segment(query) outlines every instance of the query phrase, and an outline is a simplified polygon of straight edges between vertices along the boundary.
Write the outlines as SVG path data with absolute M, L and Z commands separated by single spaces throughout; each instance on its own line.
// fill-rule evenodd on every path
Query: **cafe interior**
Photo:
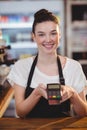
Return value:
M 87 80 L 87 0 L 0 0 L 0 129 L 3 130 L 9 130 L 7 129 L 16 130 L 44 130 L 42 129 L 51 130 L 79 130 L 77 129 L 86 130 L 87 128 L 87 117 L 75 118 L 70 117 L 58 119 L 57 118 L 53 119 L 21 119 L 17 117 L 16 113 L 15 102 L 14 91 L 12 87 L 6 82 L 6 78 L 9 73 L 11 68 L 17 60 L 29 57 L 37 54 L 37 46 L 35 42 L 33 41 L 31 33 L 32 26 L 33 20 L 33 16 L 36 11 L 42 8 L 44 8 L 48 9 L 54 13 L 58 18 L 60 21 L 60 26 L 62 38 L 61 38 L 59 47 L 58 48 L 58 53 L 60 54 L 76 60 L 81 64 L 83 71 Z M 85 87 L 85 92 L 86 98 L 87 100 L 87 87 Z

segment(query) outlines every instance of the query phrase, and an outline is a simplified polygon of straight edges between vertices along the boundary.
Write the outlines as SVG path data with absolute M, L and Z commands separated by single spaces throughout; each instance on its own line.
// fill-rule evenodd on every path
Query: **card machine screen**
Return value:
M 60 94 L 61 85 L 59 84 L 47 84 L 47 88 L 48 100 L 61 100 L 61 92 Z

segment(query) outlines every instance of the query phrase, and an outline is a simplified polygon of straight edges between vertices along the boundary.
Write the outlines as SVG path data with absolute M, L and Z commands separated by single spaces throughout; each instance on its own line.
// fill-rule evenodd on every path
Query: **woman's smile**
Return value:
M 54 44 L 52 43 L 45 43 L 47 44 L 42 44 L 47 50 L 48 48 L 48 50 L 53 48 L 54 46 Z

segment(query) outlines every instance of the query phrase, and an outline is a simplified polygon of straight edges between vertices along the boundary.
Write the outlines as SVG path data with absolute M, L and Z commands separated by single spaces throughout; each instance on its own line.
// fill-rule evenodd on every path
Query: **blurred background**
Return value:
M 54 13 L 58 18 L 60 21 L 61 37 L 60 44 L 58 48 L 58 52 L 62 55 L 64 55 L 79 61 L 81 64 L 86 77 L 87 79 L 87 0 L 0 0 L 0 66 L 11 67 L 12 64 L 16 61 L 21 58 L 24 58 L 29 56 L 34 55 L 37 53 L 37 46 L 35 42 L 33 41 L 31 33 L 32 26 L 33 20 L 33 16 L 36 11 L 42 8 L 44 8 L 48 9 Z M 4 116 L 11 116 L 15 117 L 15 111 L 14 100 L 12 100 L 5 113 Z

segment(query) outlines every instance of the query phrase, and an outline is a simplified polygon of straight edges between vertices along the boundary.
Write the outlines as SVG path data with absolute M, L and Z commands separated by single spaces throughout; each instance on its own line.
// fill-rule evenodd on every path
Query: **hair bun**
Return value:
M 52 13 L 50 12 L 49 11 L 45 9 L 40 9 L 42 10 L 37 11 L 34 15 L 35 18 L 43 15 L 47 15 L 48 13 Z
M 43 8 L 43 9 L 38 10 L 34 15 L 34 20 L 32 28 L 32 32 L 35 33 L 35 28 L 36 24 L 48 21 L 51 21 L 57 24 L 59 24 L 59 22 L 56 16 L 51 12 L 46 9 Z

